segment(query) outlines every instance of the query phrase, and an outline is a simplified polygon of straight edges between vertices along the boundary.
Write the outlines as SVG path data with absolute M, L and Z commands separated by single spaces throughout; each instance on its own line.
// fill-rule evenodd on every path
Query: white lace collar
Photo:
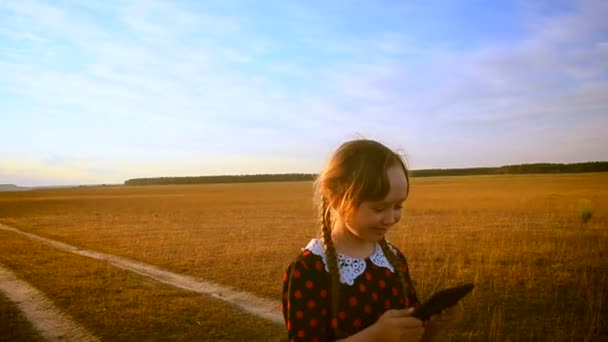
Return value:
M 366 265 L 365 258 L 355 258 L 344 255 L 340 253 L 337 253 L 338 262 L 340 274 L 340 282 L 343 284 L 353 285 L 355 279 L 365 272 Z M 376 242 L 376 248 L 369 258 L 371 262 L 377 266 L 386 268 L 394 273 L 394 269 L 384 254 L 380 245 Z M 319 239 L 312 239 L 304 249 L 312 252 L 312 253 L 321 257 L 325 266 L 325 270 L 329 272 L 325 250 L 322 241 Z M 392 250 L 392 246 L 389 243 L 389 246 Z

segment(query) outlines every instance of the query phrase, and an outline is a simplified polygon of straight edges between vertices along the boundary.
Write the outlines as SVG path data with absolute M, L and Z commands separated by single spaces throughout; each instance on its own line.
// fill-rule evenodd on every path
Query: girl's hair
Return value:
M 409 192 L 409 181 L 408 172 L 405 161 L 400 155 L 378 142 L 371 140 L 360 139 L 347 142 L 341 145 L 333 155 L 315 182 L 315 191 L 318 203 L 322 238 L 327 257 L 327 262 L 331 280 L 330 287 L 331 309 L 331 325 L 339 339 L 342 334 L 337 328 L 337 317 L 339 302 L 339 284 L 340 276 L 337 255 L 331 236 L 331 228 L 335 219 L 332 214 L 333 207 L 342 218 L 350 218 L 362 202 L 383 200 L 391 189 L 387 174 L 389 167 L 400 166 L 406 175 L 407 185 L 407 192 Z M 408 292 L 408 285 L 401 269 L 402 261 L 388 245 L 384 238 L 379 242 L 384 254 L 399 276 L 405 297 Z

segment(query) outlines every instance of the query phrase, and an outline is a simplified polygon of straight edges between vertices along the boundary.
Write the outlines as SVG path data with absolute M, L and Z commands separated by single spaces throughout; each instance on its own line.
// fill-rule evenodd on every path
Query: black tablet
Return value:
M 424 321 L 428 320 L 431 316 L 439 313 L 445 309 L 454 305 L 465 296 L 473 290 L 475 284 L 469 283 L 460 286 L 444 289 L 439 291 L 434 294 L 414 312 L 413 316 Z

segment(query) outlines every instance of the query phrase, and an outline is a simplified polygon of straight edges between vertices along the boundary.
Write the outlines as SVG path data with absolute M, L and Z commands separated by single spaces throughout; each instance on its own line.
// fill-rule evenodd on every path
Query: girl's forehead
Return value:
M 401 194 L 405 195 L 407 193 L 407 189 L 408 185 L 407 178 L 404 171 L 401 167 L 397 166 L 393 166 L 388 169 L 387 173 L 389 184 L 389 193 L 387 197 L 393 194 Z
M 378 199 L 367 199 L 362 202 L 379 203 L 400 203 L 406 200 L 408 191 L 408 184 L 407 179 L 404 172 L 402 168 L 396 166 L 388 169 L 387 173 L 389 184 L 389 188 L 388 192 L 384 198 Z

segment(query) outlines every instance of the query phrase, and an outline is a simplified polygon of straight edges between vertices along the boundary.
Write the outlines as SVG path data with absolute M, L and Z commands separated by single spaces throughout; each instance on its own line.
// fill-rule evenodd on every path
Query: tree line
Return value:
M 415 177 L 448 176 L 483 175 L 524 174 L 546 174 L 569 173 L 598 172 L 604 172 L 608 171 L 608 162 L 586 162 L 582 163 L 572 163 L 568 164 L 554 163 L 542 163 L 509 165 L 497 167 L 458 168 L 450 169 L 428 169 L 410 170 L 410 176 Z M 277 182 L 302 181 L 310 181 L 315 179 L 318 174 L 304 173 L 289 173 L 287 174 L 268 174 L 234 175 L 201 176 L 141 178 L 130 179 L 124 182 L 125 185 L 153 185 L 186 184 L 231 183 Z
M 295 173 L 293 174 L 264 174 L 242 175 L 229 175 L 207 176 L 172 177 L 144 178 L 129 179 L 123 183 L 126 185 L 153 185 L 176 184 L 195 184 L 218 183 L 243 183 L 266 182 L 278 182 L 301 181 L 306 181 L 313 180 L 317 174 Z
M 602 172 L 608 171 L 608 162 L 586 162 L 582 163 L 572 163 L 568 164 L 554 163 L 541 163 L 525 164 L 509 165 L 498 167 L 457 168 L 455 169 L 427 169 L 415 170 L 411 172 L 411 176 L 417 176 L 421 177 L 430 176 L 446 176 L 469 175 L 490 175 L 513 174 L 544 174 L 567 173 Z

